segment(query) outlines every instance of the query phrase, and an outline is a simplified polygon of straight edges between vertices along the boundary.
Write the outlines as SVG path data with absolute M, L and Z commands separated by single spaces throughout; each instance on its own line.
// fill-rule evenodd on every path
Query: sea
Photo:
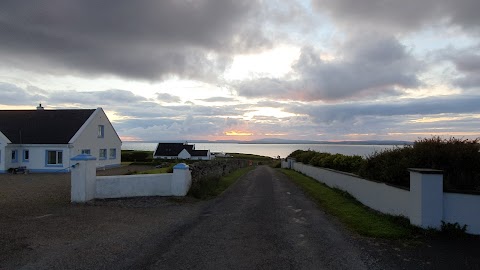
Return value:
M 195 150 L 209 150 L 213 153 L 239 153 L 261 155 L 275 158 L 279 157 L 284 158 L 294 151 L 297 150 L 313 150 L 319 152 L 325 152 L 334 154 L 355 155 L 366 157 L 380 151 L 397 147 L 404 147 L 401 145 L 364 145 L 342 144 L 258 144 L 236 143 L 191 143 L 195 145 Z M 155 151 L 158 143 L 150 142 L 123 142 L 122 146 L 122 150 L 134 150 Z

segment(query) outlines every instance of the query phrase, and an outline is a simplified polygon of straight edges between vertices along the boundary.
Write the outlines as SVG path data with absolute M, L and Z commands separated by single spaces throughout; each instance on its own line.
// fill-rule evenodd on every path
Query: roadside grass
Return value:
M 219 195 L 239 179 L 239 178 L 255 168 L 254 166 L 250 166 L 238 169 L 231 173 L 227 175 L 220 178 L 218 177 L 210 177 L 197 182 L 193 184 L 189 191 L 188 195 L 193 197 L 199 199 L 205 200 L 210 199 Z
M 311 178 L 292 170 L 280 169 L 286 175 L 322 208 L 328 213 L 335 216 L 349 228 L 363 236 L 392 239 L 411 238 L 417 229 L 409 223 L 408 219 L 402 217 L 383 214 L 373 210 L 365 206 L 359 202 L 349 194 L 343 191 L 337 189 L 333 189 Z

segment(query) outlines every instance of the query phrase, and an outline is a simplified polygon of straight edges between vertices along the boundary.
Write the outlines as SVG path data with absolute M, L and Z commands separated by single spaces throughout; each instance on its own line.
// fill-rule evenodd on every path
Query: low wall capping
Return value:
M 425 174 L 443 174 L 443 170 L 430 169 L 424 168 L 408 168 L 409 173 L 410 172 L 413 172 Z

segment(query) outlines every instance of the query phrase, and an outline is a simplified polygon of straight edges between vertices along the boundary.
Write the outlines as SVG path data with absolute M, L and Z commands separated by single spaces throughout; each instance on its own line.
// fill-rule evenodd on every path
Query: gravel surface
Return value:
M 180 199 L 160 197 L 145 197 L 117 200 L 98 200 L 84 205 L 70 203 L 70 174 L 39 174 L 17 175 L 1 174 L 0 179 L 0 269 L 130 269 L 135 265 L 141 264 L 148 256 L 156 251 L 156 245 L 168 238 L 170 233 L 199 214 L 204 202 L 197 202 L 191 199 Z M 151 167 L 129 166 L 96 172 L 98 174 L 122 174 L 132 171 L 140 171 Z

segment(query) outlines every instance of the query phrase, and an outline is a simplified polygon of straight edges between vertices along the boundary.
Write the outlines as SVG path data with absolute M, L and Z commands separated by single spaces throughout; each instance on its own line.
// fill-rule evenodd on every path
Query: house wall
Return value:
M 2 159 L 3 164 L 5 165 L 4 170 L 6 171 L 10 168 L 14 168 L 24 166 L 31 172 L 68 172 L 70 165 L 70 160 L 69 158 L 71 150 L 67 145 L 43 145 L 33 144 L 29 145 L 23 144 L 25 145 L 16 144 L 18 145 L 7 145 L 4 150 L 4 159 Z M 62 151 L 62 160 L 63 164 L 53 165 L 47 165 L 47 151 Z M 11 157 L 11 153 L 13 150 L 17 150 L 17 162 L 12 161 Z M 29 151 L 29 159 L 27 160 L 24 159 L 24 153 L 25 149 Z
M 178 154 L 178 158 L 181 159 L 190 159 L 191 157 L 190 153 L 185 149 L 184 149 Z
M 80 154 L 83 149 L 89 149 L 91 155 L 97 158 L 96 165 L 98 167 L 110 167 L 119 166 L 121 162 L 121 145 L 122 143 L 119 137 L 108 118 L 102 109 L 98 108 L 80 129 L 70 142 L 74 146 L 67 159 L 69 159 Z M 104 130 L 104 137 L 98 137 L 98 126 L 103 124 Z M 107 149 L 106 159 L 100 159 L 100 149 Z M 110 149 L 115 149 L 116 153 L 115 158 L 110 158 Z
M 6 137 L 0 132 L 0 173 L 4 173 L 7 169 L 5 165 L 6 157 L 5 152 L 6 154 L 5 148 L 7 144 L 8 141 Z

